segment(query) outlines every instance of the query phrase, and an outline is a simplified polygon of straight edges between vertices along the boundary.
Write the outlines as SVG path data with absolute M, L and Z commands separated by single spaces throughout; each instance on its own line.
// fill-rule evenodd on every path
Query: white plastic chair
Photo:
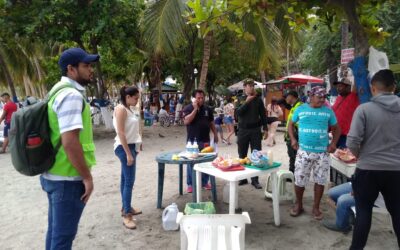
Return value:
M 287 188 L 287 179 L 289 179 L 292 181 L 291 186 L 294 185 L 294 176 L 292 172 L 288 170 L 284 170 L 282 169 L 277 172 L 278 189 L 278 193 L 279 201 L 286 200 L 292 200 L 293 204 L 295 201 L 295 197 L 294 193 L 293 188 Z M 272 189 L 271 187 L 272 183 L 271 176 L 269 176 L 266 183 L 264 191 L 266 198 L 268 198 L 272 199 Z
M 203 214 L 195 215 L 183 215 L 183 213 L 178 213 L 177 221 L 180 225 L 181 235 L 181 250 L 245 250 L 245 224 L 251 224 L 250 218 L 247 212 L 243 212 L 242 214 L 217 214 L 207 215 Z

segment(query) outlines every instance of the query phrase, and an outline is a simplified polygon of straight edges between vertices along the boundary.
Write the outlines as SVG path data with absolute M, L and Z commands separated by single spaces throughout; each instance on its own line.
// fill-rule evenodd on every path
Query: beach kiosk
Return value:
M 286 76 L 276 80 L 271 80 L 265 83 L 266 87 L 266 100 L 265 100 L 267 104 L 271 102 L 272 97 L 276 97 L 279 99 L 283 97 L 283 95 L 291 90 L 294 90 L 298 92 L 300 97 L 307 95 L 307 91 L 313 87 L 318 85 L 321 86 L 325 86 L 324 80 L 321 78 L 306 75 L 302 74 L 293 74 L 295 75 Z M 283 118 L 280 119 L 286 122 L 289 111 L 283 108 L 284 114 Z

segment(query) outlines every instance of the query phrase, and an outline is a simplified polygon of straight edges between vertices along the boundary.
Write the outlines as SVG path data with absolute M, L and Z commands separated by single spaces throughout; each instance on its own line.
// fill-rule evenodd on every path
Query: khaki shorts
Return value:
M 299 149 L 297 152 L 295 164 L 295 170 L 294 174 L 295 178 L 295 185 L 300 187 L 304 187 L 308 184 L 311 174 L 311 170 L 313 173 L 313 179 L 316 184 L 323 185 L 327 184 L 330 166 L 330 158 L 328 152 L 324 152 L 320 153 L 310 152 Z

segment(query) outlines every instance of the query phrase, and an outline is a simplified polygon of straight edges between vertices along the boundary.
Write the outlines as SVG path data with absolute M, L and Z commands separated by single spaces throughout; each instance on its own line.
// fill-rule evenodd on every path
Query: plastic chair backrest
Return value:
M 181 250 L 195 250 L 199 249 L 216 250 L 226 250 L 230 249 L 235 250 L 241 250 L 245 249 L 245 224 L 251 224 L 250 218 L 247 212 L 243 212 L 242 214 L 218 214 L 206 215 L 202 214 L 196 215 L 183 215 L 183 213 L 179 213 L 177 217 L 177 221 L 180 225 L 181 231 Z

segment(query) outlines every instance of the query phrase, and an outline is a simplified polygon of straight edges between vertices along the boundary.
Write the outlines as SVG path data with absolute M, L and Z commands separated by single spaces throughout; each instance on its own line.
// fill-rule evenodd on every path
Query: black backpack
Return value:
M 55 161 L 55 157 L 61 145 L 61 141 L 57 143 L 56 148 L 52 145 L 49 131 L 50 131 L 48 115 L 48 103 L 52 96 L 53 96 L 61 90 L 65 88 L 74 88 L 71 84 L 65 83 L 50 91 L 49 95 L 45 99 L 30 106 L 24 107 L 13 113 L 11 123 L 11 127 L 9 133 L 10 150 L 12 163 L 17 171 L 24 175 L 33 176 L 46 172 L 52 167 Z

